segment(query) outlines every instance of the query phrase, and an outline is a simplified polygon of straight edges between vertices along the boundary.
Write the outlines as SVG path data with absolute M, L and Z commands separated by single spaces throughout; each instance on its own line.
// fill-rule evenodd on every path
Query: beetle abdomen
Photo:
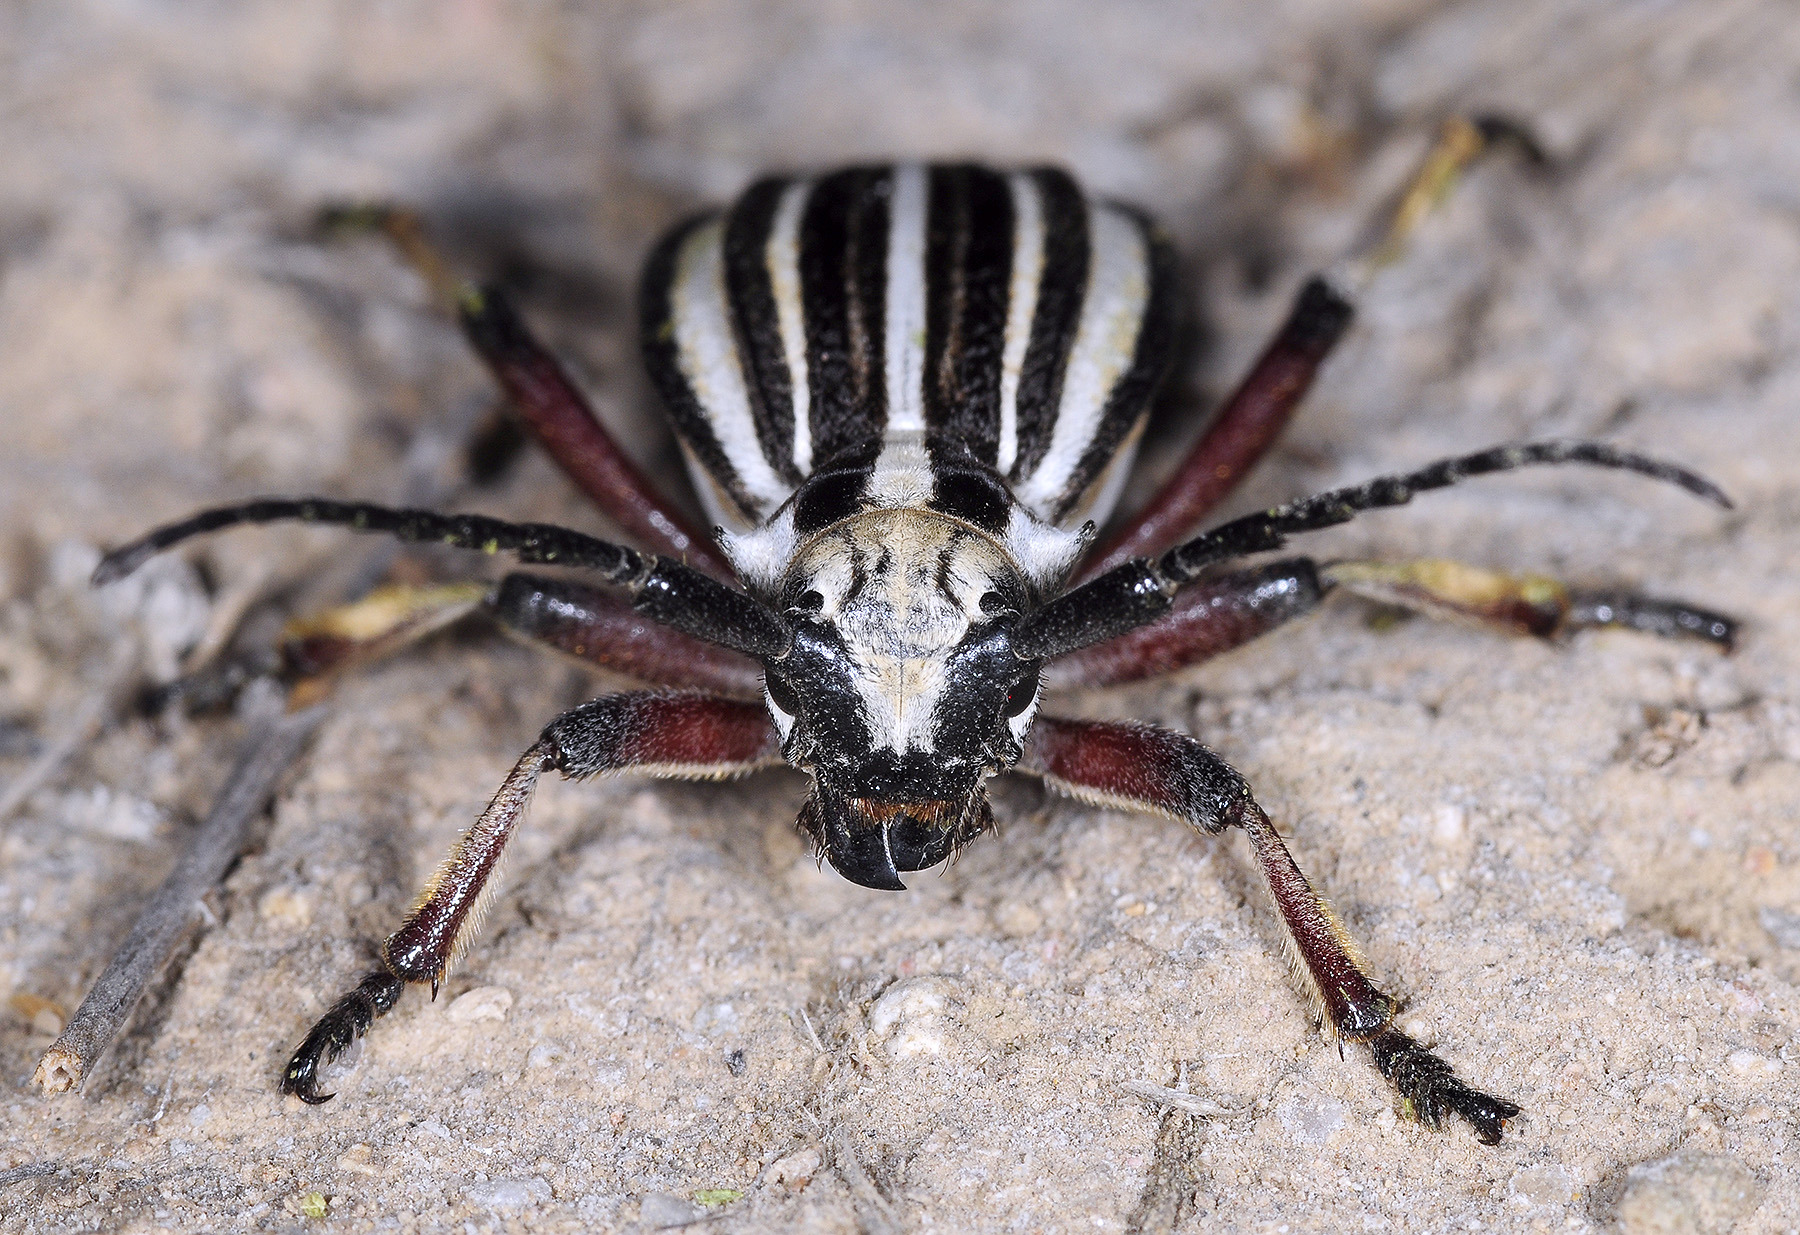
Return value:
M 938 458 L 971 460 L 994 475 L 1034 517 L 1052 525 L 1105 516 L 1119 473 L 1169 359 L 1174 333 L 1173 261 L 1168 247 L 1140 212 L 1086 196 L 1066 173 L 1047 168 L 1005 173 L 965 163 L 853 167 L 816 177 L 773 178 L 753 184 L 726 212 L 690 219 L 663 240 L 647 265 L 640 294 L 646 359 L 716 519 L 737 529 L 764 522 L 816 469 L 902 441 L 940 443 L 925 453 L 927 491 L 950 477 Z M 870 476 L 897 471 L 871 458 Z

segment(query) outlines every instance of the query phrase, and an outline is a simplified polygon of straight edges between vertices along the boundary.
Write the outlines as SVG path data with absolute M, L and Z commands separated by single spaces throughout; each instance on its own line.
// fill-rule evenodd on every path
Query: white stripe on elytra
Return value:
M 1003 475 L 1009 473 L 1018 454 L 1018 387 L 1035 315 L 1044 261 L 1044 228 L 1042 202 L 1035 176 L 1021 172 L 1007 176 L 1014 217 L 1013 247 L 1007 317 L 1004 332 L 997 469 Z
M 928 205 L 928 172 L 922 165 L 906 164 L 894 167 L 889 204 L 890 219 L 884 317 L 887 430 L 904 432 L 924 430 L 923 392 L 926 319 L 926 274 L 924 267 Z
M 787 497 L 788 489 L 775 474 L 759 445 L 729 314 L 722 255 L 723 221 L 715 219 L 696 228 L 682 244 L 671 290 L 671 310 L 680 370 L 693 392 L 727 460 L 752 500 L 766 513 Z
M 1115 208 L 1094 202 L 1089 210 L 1090 271 L 1077 330 L 1066 365 L 1060 402 L 1053 422 L 1051 443 L 1042 461 L 1018 488 L 1018 498 L 1041 514 L 1048 514 L 1061 497 L 1098 429 L 1112 389 L 1133 362 L 1149 289 L 1147 248 L 1137 221 Z
M 923 430 L 895 431 L 891 427 L 883 434 L 883 442 L 862 499 L 862 506 L 879 508 L 924 507 L 934 496 L 935 483 Z
M 812 439 L 810 423 L 811 394 L 799 268 L 799 227 L 813 186 L 810 180 L 798 180 L 784 188 L 764 251 L 777 317 L 777 324 L 790 378 L 794 432 L 791 457 L 796 468 L 803 476 L 812 470 Z

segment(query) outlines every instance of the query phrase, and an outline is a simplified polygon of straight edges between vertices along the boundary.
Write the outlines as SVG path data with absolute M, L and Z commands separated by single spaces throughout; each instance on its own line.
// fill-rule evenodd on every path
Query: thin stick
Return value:
M 127 1020 L 148 982 L 163 966 L 194 922 L 196 902 L 215 886 L 241 851 L 250 824 L 272 797 L 280 777 L 299 755 L 327 710 L 322 705 L 267 721 L 247 742 L 243 753 L 190 845 L 137 920 L 123 944 L 91 988 L 72 1020 L 39 1062 L 33 1080 L 49 1092 L 66 1092 L 78 1088 Z

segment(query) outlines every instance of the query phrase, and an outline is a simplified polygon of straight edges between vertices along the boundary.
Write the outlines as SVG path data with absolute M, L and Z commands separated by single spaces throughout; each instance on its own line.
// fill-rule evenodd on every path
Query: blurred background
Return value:
M 1777 1230 L 1800 1223 L 1792 1069 L 1800 1064 L 1800 610 L 1793 529 L 1800 518 L 1800 23 L 1784 0 L 1625 4 L 1560 0 L 1114 0 L 550 3 L 15 0 L 0 5 L 0 796 L 17 785 L 0 837 L 0 1231 L 297 1224 L 314 1194 L 347 1222 L 641 1230 L 715 1214 L 732 1230 L 1475 1229 Z M 1007 832 L 903 898 L 852 893 L 816 871 L 791 829 L 799 782 L 781 775 L 723 789 L 610 785 L 545 790 L 488 930 L 447 992 L 504 991 L 494 1018 L 403 1004 L 325 1113 L 278 1100 L 274 1071 L 514 757 L 555 710 L 619 683 L 465 629 L 348 682 L 259 848 L 231 875 L 200 941 L 84 1096 L 47 1099 L 26 1078 L 217 790 L 239 735 L 230 700 L 200 715 L 153 692 L 228 642 L 267 647 L 281 618 L 387 578 L 452 577 L 467 565 L 294 529 L 227 536 L 100 595 L 84 585 L 100 550 L 197 506 L 270 491 L 409 501 L 606 528 L 536 453 L 507 454 L 494 389 L 416 276 L 375 239 L 321 234 L 323 207 L 370 199 L 413 205 L 460 272 L 506 285 L 633 452 L 673 489 L 684 483 L 635 356 L 634 276 L 659 231 L 769 171 L 911 155 L 1065 164 L 1095 190 L 1145 204 L 1177 238 L 1193 340 L 1146 455 L 1154 476 L 1261 347 L 1303 276 L 1345 252 L 1456 112 L 1499 112 L 1530 124 L 1554 166 L 1484 162 L 1370 291 L 1353 331 L 1283 445 L 1232 501 L 1238 510 L 1510 438 L 1593 435 L 1698 467 L 1738 499 L 1730 517 L 1620 477 L 1544 475 L 1472 486 L 1319 538 L 1321 555 L 1434 554 L 1683 596 L 1748 620 L 1738 656 L 1607 633 L 1558 648 L 1371 615 L 1347 604 L 1220 663 L 1078 706 L 1194 730 L 1242 767 L 1419 1022 L 1466 1074 L 1526 1104 L 1528 1121 L 1497 1151 L 1400 1122 L 1374 1070 L 1320 1044 L 1274 953 L 1276 930 L 1230 846 L 1009 788 Z M 899 1053 L 869 1009 L 897 988 L 941 1050 Z M 1209 1120 L 1129 1096 L 1123 1082 L 1188 1083 L 1235 1113 Z

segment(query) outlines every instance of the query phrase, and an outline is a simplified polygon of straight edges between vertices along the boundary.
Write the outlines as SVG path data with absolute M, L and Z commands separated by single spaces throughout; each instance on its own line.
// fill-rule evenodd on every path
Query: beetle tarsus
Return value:
M 1454 1113 L 1470 1123 L 1481 1141 L 1492 1146 L 1501 1142 L 1505 1121 L 1521 1112 L 1517 1104 L 1473 1089 L 1455 1075 L 1451 1066 L 1392 1025 L 1368 1041 L 1377 1068 L 1393 1083 L 1418 1119 L 1433 1129 L 1441 1128 L 1446 1113 Z
M 312 1029 L 295 1053 L 283 1073 L 281 1090 L 311 1105 L 321 1105 L 331 1100 L 336 1094 L 319 1092 L 319 1072 L 368 1031 L 375 1020 L 395 1005 L 406 984 L 385 970 L 369 974 L 354 990 L 341 998 Z

